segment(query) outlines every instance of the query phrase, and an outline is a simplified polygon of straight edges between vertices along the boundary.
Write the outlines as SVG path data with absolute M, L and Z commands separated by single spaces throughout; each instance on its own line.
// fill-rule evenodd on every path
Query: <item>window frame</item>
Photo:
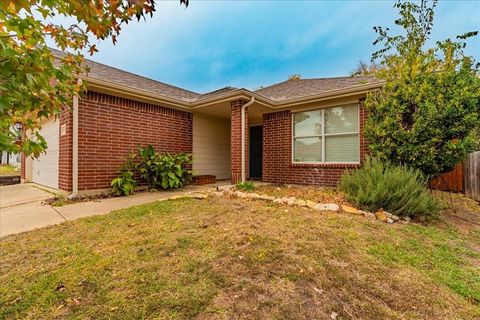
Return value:
M 291 163 L 294 164 L 318 165 L 341 164 L 349 165 L 350 164 L 360 164 L 361 159 L 361 148 L 360 125 L 361 127 L 360 118 L 360 107 L 358 104 L 351 103 L 345 104 L 319 108 L 305 109 L 297 111 L 291 112 Z M 334 136 L 352 136 L 357 135 L 359 146 L 359 161 L 326 161 L 326 141 L 325 137 Z M 355 132 L 329 133 L 325 133 L 325 110 L 340 107 L 352 107 L 352 106 L 356 107 L 357 111 L 358 123 L 358 130 Z M 310 111 L 321 111 L 321 135 L 315 135 L 295 136 L 295 114 Z M 295 139 L 300 139 L 303 138 L 321 138 L 321 153 L 322 151 L 321 161 L 295 161 Z

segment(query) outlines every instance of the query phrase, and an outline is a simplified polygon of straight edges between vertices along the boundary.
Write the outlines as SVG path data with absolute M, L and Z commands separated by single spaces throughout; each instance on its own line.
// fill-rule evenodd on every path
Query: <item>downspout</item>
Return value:
M 79 100 L 78 96 L 73 96 L 72 125 L 72 193 L 67 197 L 70 199 L 75 198 L 78 194 L 78 110 Z
M 247 107 L 253 104 L 255 100 L 255 98 L 253 95 L 251 99 L 249 102 L 242 106 L 241 111 L 241 181 L 243 184 L 246 180 L 245 159 L 246 152 L 245 141 L 246 130 L 245 125 L 245 111 Z

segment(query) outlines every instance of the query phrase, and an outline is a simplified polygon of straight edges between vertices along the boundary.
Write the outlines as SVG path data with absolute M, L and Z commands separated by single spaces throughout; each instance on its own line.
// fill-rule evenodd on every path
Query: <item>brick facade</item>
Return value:
M 184 152 L 192 153 L 192 114 L 187 112 L 172 109 L 95 92 L 89 91 L 83 99 L 79 101 L 79 118 L 78 147 L 79 159 L 78 170 L 79 174 L 78 187 L 79 191 L 110 188 L 111 180 L 116 177 L 120 166 L 128 154 L 141 146 L 152 144 L 156 151 L 173 153 Z M 64 161 L 71 164 L 71 158 Z M 71 180 L 71 171 L 68 175 Z M 71 185 L 71 181 L 67 182 Z
M 266 182 L 284 184 L 302 184 L 335 187 L 336 186 L 343 172 L 348 168 L 354 168 L 359 166 L 354 164 L 292 164 L 292 113 L 287 110 L 263 115 L 263 160 L 262 181 Z M 363 160 L 367 151 L 367 145 L 363 135 L 363 130 L 365 118 L 365 110 L 361 101 L 359 102 L 360 108 L 360 159 Z
M 231 181 L 233 184 L 237 183 L 241 181 L 241 114 L 241 110 L 243 106 L 248 102 L 244 100 L 239 100 L 231 102 L 231 142 L 230 146 L 231 150 L 231 163 L 230 167 L 231 173 Z M 248 106 L 245 111 L 245 156 L 245 170 L 247 171 L 248 165 Z M 248 177 L 248 173 L 246 172 L 246 177 Z
M 72 161 L 73 139 L 73 117 L 71 108 L 64 107 L 61 111 L 59 118 L 60 123 L 59 124 L 59 162 L 58 167 L 59 173 L 58 175 L 59 179 L 58 183 L 59 189 L 67 191 L 72 191 Z M 66 128 L 62 133 L 62 127 Z

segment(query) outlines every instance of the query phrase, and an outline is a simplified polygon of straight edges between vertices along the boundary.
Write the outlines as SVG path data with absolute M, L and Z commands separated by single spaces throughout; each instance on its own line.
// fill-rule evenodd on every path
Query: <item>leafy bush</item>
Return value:
M 251 182 L 241 182 L 243 183 L 238 183 L 237 182 L 236 187 L 238 190 L 251 191 L 255 189 L 255 188 L 254 184 Z
M 159 167 L 157 172 L 158 174 L 155 180 L 162 189 L 174 189 L 182 187 L 184 183 L 191 180 L 192 176 L 191 171 L 184 169 L 184 164 L 191 164 L 192 160 L 191 155 L 186 153 L 182 153 L 171 155 L 167 153 L 159 156 Z
M 115 194 L 122 195 L 126 195 L 131 194 L 123 192 L 122 183 L 131 182 L 135 182 L 132 193 L 134 191 L 136 184 L 134 177 L 136 176 L 146 181 L 149 190 L 166 189 L 174 189 L 182 187 L 184 183 L 188 181 L 192 178 L 192 174 L 190 170 L 185 169 L 185 165 L 191 164 L 192 158 L 190 154 L 184 153 L 180 153 L 172 155 L 168 153 L 162 154 L 156 153 L 152 145 L 145 147 L 140 147 L 137 152 L 131 154 L 126 160 L 122 167 L 120 176 L 112 181 L 112 189 Z
M 381 208 L 387 211 L 400 216 L 417 217 L 426 217 L 435 215 L 439 208 L 439 206 L 426 188 L 426 179 L 421 172 L 401 165 L 395 165 L 388 163 L 384 163 L 377 159 L 367 159 L 365 164 L 360 168 L 356 170 L 348 172 L 343 175 L 339 184 L 339 190 L 344 192 L 348 201 L 351 201 L 364 210 L 375 211 Z
M 137 184 L 134 178 L 134 176 L 133 172 L 129 171 L 121 171 L 120 176 L 112 180 L 111 184 L 113 193 L 118 196 L 134 194 Z

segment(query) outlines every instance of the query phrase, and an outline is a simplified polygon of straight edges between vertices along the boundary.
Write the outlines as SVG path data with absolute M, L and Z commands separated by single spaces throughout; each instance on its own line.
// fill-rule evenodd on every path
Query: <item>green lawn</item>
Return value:
M 442 220 L 429 225 L 403 224 L 390 225 L 343 213 L 321 213 L 305 208 L 288 208 L 253 200 L 218 198 L 213 197 L 205 200 L 186 199 L 154 203 L 115 212 L 109 215 L 89 218 L 6 238 L 0 241 L 1 258 L 0 271 L 0 318 L 20 318 L 128 319 L 139 318 L 180 319 L 328 319 L 335 311 L 341 319 L 480 319 L 480 229 L 473 224 L 456 224 L 454 219 L 446 215 Z M 476 216 L 480 211 L 479 205 L 469 201 L 467 211 Z
M 0 165 L 0 176 L 9 175 L 13 175 L 20 174 L 20 170 L 16 167 L 11 165 L 1 164 Z

